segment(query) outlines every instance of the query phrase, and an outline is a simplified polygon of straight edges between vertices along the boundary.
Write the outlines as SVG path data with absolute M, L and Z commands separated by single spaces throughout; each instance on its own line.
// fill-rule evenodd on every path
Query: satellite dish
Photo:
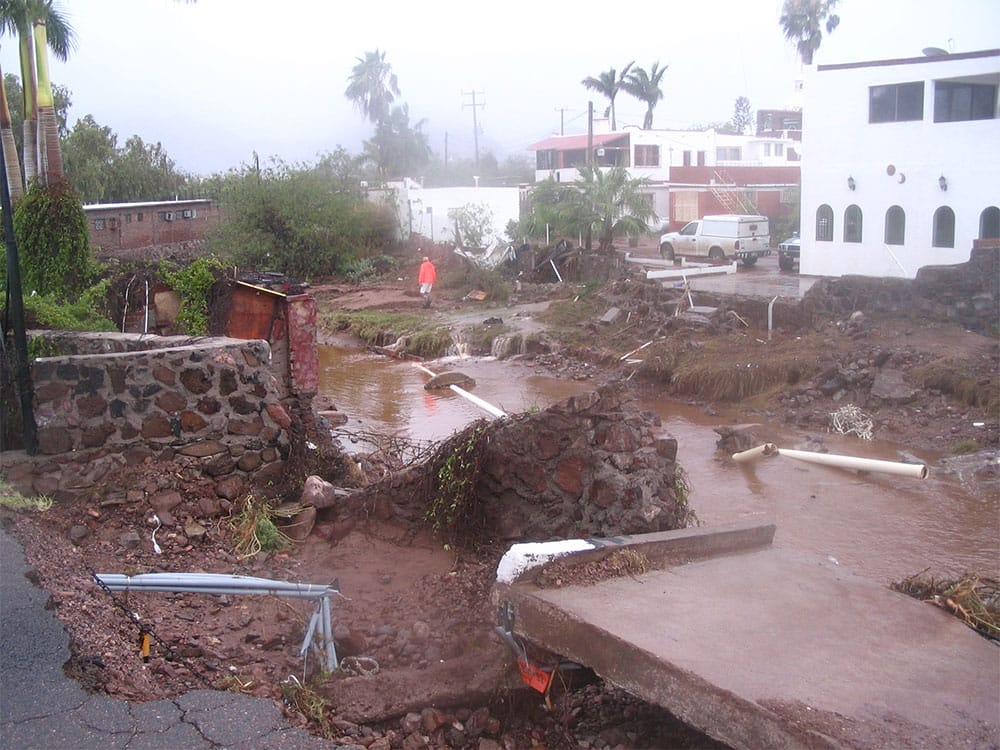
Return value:
M 948 51 L 938 47 L 925 47 L 922 51 L 923 55 L 930 57 L 945 56 L 949 54 Z

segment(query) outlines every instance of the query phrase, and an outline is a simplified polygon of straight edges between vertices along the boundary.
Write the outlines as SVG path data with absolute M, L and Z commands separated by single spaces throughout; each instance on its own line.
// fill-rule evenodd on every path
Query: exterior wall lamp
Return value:
M 847 183 L 849 190 L 854 191 L 856 188 L 856 183 L 852 175 L 847 178 Z
M 948 184 L 945 176 L 941 175 L 938 181 L 939 186 L 942 191 L 947 191 L 948 187 Z

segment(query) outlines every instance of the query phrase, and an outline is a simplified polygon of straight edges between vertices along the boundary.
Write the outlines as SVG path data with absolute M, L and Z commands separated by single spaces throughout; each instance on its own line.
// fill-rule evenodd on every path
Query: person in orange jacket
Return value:
M 428 256 L 424 256 L 423 261 L 419 269 L 418 282 L 420 286 L 420 293 L 424 300 L 424 308 L 430 307 L 430 292 L 436 280 L 436 269 L 434 265 L 430 260 Z

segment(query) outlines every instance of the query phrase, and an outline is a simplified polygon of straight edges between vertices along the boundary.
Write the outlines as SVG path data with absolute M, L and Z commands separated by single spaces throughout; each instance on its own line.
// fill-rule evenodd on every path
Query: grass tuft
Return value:
M 970 573 L 954 580 L 940 580 L 924 576 L 924 572 L 890 584 L 892 589 L 920 600 L 929 602 L 950 612 L 983 635 L 993 640 L 1000 640 L 1000 581 Z
M 50 509 L 54 502 L 52 498 L 47 496 L 25 496 L 13 485 L 6 481 L 0 479 L 0 507 L 17 512 L 44 512 Z
M 984 409 L 988 415 L 995 417 L 1000 416 L 1000 388 L 992 377 L 982 377 L 970 376 L 968 368 L 946 357 L 914 369 L 912 376 L 913 380 L 922 387 L 938 390 L 970 406 Z

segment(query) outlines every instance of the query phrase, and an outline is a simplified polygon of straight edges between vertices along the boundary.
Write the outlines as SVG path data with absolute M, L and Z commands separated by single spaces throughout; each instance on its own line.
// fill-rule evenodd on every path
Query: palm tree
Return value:
M 785 0 L 779 22 L 783 29 L 786 39 L 795 43 L 803 64 L 811 66 L 814 54 L 818 49 L 822 39 L 821 27 L 825 25 L 827 33 L 831 33 L 839 25 L 840 17 L 832 12 L 839 0 Z
M 557 210 L 569 226 L 587 237 L 588 250 L 591 231 L 596 227 L 599 239 L 599 251 L 610 251 L 615 237 L 624 235 L 636 237 L 649 230 L 649 225 L 657 219 L 647 190 L 648 182 L 645 178 L 631 179 L 627 170 L 621 166 L 603 170 L 590 166 L 578 168 L 580 179 L 572 185 L 568 185 L 564 200 L 558 204 Z
M 631 61 L 623 68 L 620 74 L 616 74 L 616 70 L 612 67 L 607 71 L 600 73 L 598 77 L 587 77 L 580 82 L 588 89 L 596 91 L 609 100 L 609 105 L 605 112 L 606 117 L 610 112 L 611 128 L 612 132 L 616 130 L 615 108 L 614 103 L 618 92 L 622 89 L 626 76 L 634 61 Z
M 3 73 L 0 70 L 0 137 L 5 161 L 6 175 L 5 175 L 12 200 L 19 198 L 23 193 L 23 188 L 16 143 L 12 127 L 12 121 Z
M 48 66 L 48 44 L 47 19 L 42 15 L 34 21 L 34 36 L 37 78 L 37 108 L 40 158 L 43 180 L 47 185 L 63 177 L 63 168 L 58 123 L 55 111 L 53 93 Z M 51 9 L 51 3 L 47 6 Z
M 345 96 L 354 103 L 364 116 L 376 124 L 382 123 L 389 117 L 395 97 L 400 95 L 396 75 L 392 73 L 391 65 L 385 61 L 385 53 L 377 49 L 372 52 L 367 52 L 364 57 L 359 57 L 352 70 Z
M 661 79 L 669 66 L 659 67 L 659 61 L 655 61 L 649 73 L 638 67 L 633 69 L 626 80 L 622 85 L 622 89 L 647 105 L 647 110 L 644 117 L 643 129 L 648 130 L 652 128 L 653 120 L 653 112 L 656 105 L 664 96 L 660 84 Z
M 43 152 L 48 171 L 43 177 L 61 176 L 61 157 L 57 127 L 53 129 L 54 117 L 52 86 L 48 76 L 48 49 L 64 62 L 75 44 L 75 34 L 67 19 L 53 0 L 7 0 L 0 4 L 0 34 L 18 36 L 22 81 L 24 125 L 23 156 L 26 185 L 38 174 L 39 150 Z M 39 149 L 39 125 L 44 118 L 46 130 L 41 133 L 41 149 Z M 48 111 L 42 115 L 41 107 Z

